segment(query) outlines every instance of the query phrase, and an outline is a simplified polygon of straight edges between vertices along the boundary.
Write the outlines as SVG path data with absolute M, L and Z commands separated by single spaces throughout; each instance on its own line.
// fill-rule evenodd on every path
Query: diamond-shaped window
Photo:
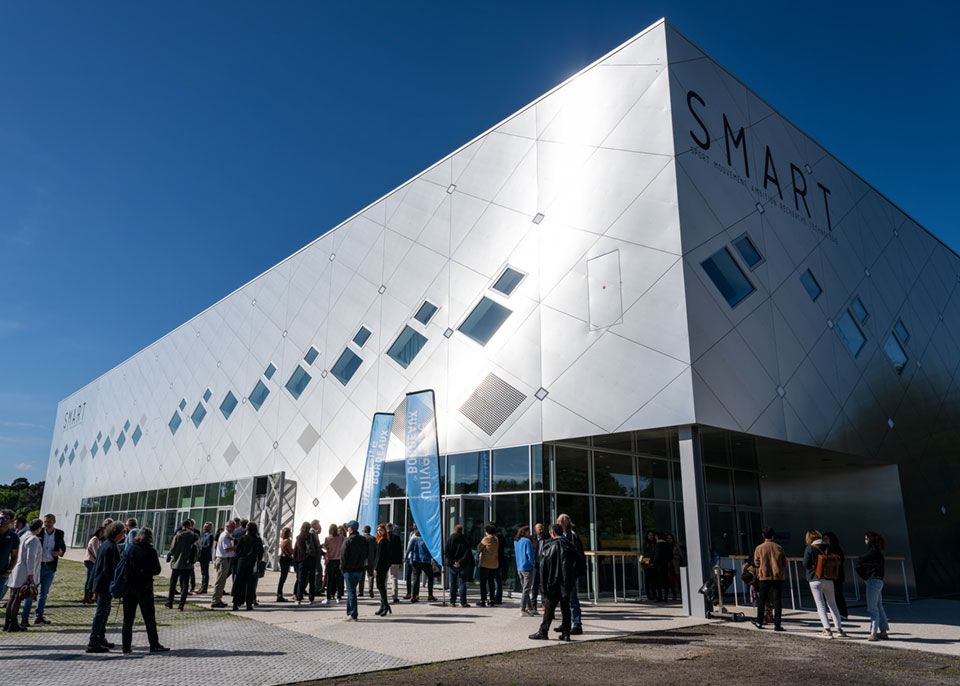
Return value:
M 365 327 L 361 326 L 359 330 L 355 336 L 354 335 L 353 341 L 358 347 L 362 347 L 366 343 L 372 333 Z
M 175 412 L 168 424 L 172 434 L 175 435 L 180 426 L 182 422 L 182 419 L 179 412 Z M 106 450 L 106 443 L 104 447 Z
M 107 436 L 103 444 L 103 449 L 104 455 L 108 454 L 112 444 L 111 440 L 109 436 Z
M 404 368 L 407 368 L 427 342 L 427 339 L 421 334 L 413 329 L 409 326 L 404 326 L 403 330 L 387 352 L 388 356 L 390 357 Z
M 270 392 L 262 380 L 258 380 L 257 384 L 249 396 L 249 399 L 255 410 L 259 410 L 262 405 L 268 397 Z
M 459 327 L 460 332 L 484 346 L 488 342 L 513 311 L 496 302 L 484 296 Z
M 179 404 L 179 408 L 182 412 L 184 410 L 186 406 L 186 403 L 185 399 L 181 399 L 180 403 Z
M 204 392 L 203 397 L 203 401 L 207 403 L 212 395 L 212 393 L 208 387 Z
M 142 436 L 142 431 L 140 425 L 137 425 L 131 437 L 135 447 L 139 442 Z
M 206 409 L 202 403 L 198 402 L 192 414 L 191 415 L 191 419 L 194 424 L 197 429 L 207 413 Z
M 908 342 L 910 336 L 909 332 L 903 323 L 902 320 L 898 319 L 894 327 L 894 331 L 899 339 L 900 343 L 904 345 Z
M 272 379 L 272 378 L 275 373 L 277 368 L 273 363 L 269 363 L 264 373 L 264 375 L 268 380 Z
M 311 377 L 302 367 L 298 365 L 285 386 L 294 399 L 298 399 L 307 386 L 311 379 Z
M 121 432 L 116 439 L 116 443 L 118 450 L 122 450 L 122 448 L 126 441 L 125 433 Z
M 124 425 L 124 431 L 128 431 L 131 425 L 130 421 L 128 420 L 127 420 Z
M 229 418 L 236 407 L 238 403 L 237 399 L 231 391 L 228 391 L 219 408 L 225 419 L 229 419 Z
M 330 371 L 340 383 L 346 386 L 349 382 L 363 361 L 356 353 L 349 349 L 345 349 L 336 362 Z
M 96 443 L 94 443 L 91 448 L 91 457 L 95 457 L 99 451 L 99 445 Z
M 438 307 L 429 301 L 425 301 L 420 307 L 414 316 L 416 320 L 425 325 L 429 323 L 429 322 L 437 311 Z
M 524 278 L 524 274 L 508 266 L 493 285 L 492 289 L 508 296 L 512 293 L 522 280 Z
M 304 361 L 311 366 L 318 356 L 318 352 L 315 348 L 311 346 L 304 357 Z

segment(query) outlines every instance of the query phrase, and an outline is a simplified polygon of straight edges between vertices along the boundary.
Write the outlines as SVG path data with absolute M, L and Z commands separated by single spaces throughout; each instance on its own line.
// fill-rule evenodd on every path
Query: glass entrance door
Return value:
M 737 554 L 751 556 L 755 548 L 761 541 L 762 537 L 761 530 L 761 508 L 744 508 L 738 507 L 736 511 L 737 525 Z
M 490 520 L 490 499 L 482 496 L 458 495 L 451 495 L 444 498 L 445 505 L 444 509 L 445 515 L 444 524 L 447 537 L 457 524 L 462 524 L 469 545 L 476 555 L 476 548 L 484 534 L 484 525 Z M 473 566 L 476 570 L 477 563 Z

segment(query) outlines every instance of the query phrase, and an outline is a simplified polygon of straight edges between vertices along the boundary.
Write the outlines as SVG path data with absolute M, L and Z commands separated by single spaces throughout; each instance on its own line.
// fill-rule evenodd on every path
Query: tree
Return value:
M 32 484 L 25 478 L 16 478 L 10 485 L 0 485 L 0 508 L 8 508 L 14 510 L 16 514 L 26 516 L 31 513 L 40 510 L 44 486 L 43 481 Z

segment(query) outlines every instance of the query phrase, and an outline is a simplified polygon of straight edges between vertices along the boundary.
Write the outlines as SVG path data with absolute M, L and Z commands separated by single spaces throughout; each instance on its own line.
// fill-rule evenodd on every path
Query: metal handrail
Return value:
M 803 557 L 787 556 L 787 578 L 790 591 L 791 605 L 792 610 L 816 609 L 802 606 L 801 583 L 802 575 L 799 565 L 803 562 Z M 900 563 L 905 595 L 905 604 L 910 604 L 909 584 L 906 569 L 906 557 L 900 556 L 885 556 L 886 560 Z M 851 571 L 850 579 L 852 580 L 854 592 L 854 601 L 859 602 L 861 598 L 860 583 L 866 584 L 856 572 L 855 558 L 847 558 Z M 739 593 L 742 592 L 744 596 L 744 605 L 748 606 L 748 590 L 738 574 L 734 578 L 733 588 L 735 605 L 739 607 Z M 729 555 L 720 557 L 721 561 L 725 559 L 735 562 L 750 559 L 745 555 Z M 895 603 L 901 601 L 884 598 L 885 602 Z M 796 574 L 793 573 L 796 565 Z
M 591 563 L 591 572 L 587 577 L 587 598 L 591 598 L 591 590 L 594 605 L 599 603 L 599 559 L 605 557 L 611 559 L 613 586 L 613 603 L 618 602 L 617 576 L 617 559 L 619 559 L 623 593 L 622 597 L 623 601 L 627 601 L 626 559 L 635 557 L 638 575 L 638 590 L 637 601 L 641 600 L 641 590 L 642 568 L 641 561 L 644 556 L 642 552 L 634 551 L 584 551 L 585 555 Z

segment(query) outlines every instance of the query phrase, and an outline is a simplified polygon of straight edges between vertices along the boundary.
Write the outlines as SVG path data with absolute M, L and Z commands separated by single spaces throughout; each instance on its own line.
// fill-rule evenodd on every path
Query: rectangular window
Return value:
M 884 351 L 894 368 L 897 374 L 901 375 L 908 361 L 908 357 L 906 353 L 895 335 L 891 333 L 886 340 L 884 347 Z
M 312 365 L 318 356 L 318 352 L 315 348 L 311 346 L 304 357 L 304 361 L 309 365 Z
M 268 380 L 272 379 L 272 378 L 275 373 L 277 368 L 273 363 L 269 363 L 264 373 L 264 375 Z
M 426 300 L 420 307 L 414 316 L 416 320 L 425 325 L 428 324 L 438 309 L 437 306 Z
M 200 424 L 204 418 L 207 412 L 205 408 L 202 403 L 198 402 L 197 406 L 191 415 L 191 419 L 197 429 Z
M 236 407 L 238 402 L 234 394 L 230 391 L 228 391 L 220 406 L 220 410 L 226 420 L 229 418 Z
M 331 369 L 331 373 L 345 386 L 347 385 L 363 361 L 356 353 L 349 349 L 345 349 Z
M 748 268 L 752 271 L 763 262 L 763 258 L 756 246 L 748 234 L 745 233 L 733 241 L 733 244 L 741 256 Z
M 808 268 L 800 277 L 801 282 L 810 297 L 812 301 L 816 301 L 822 293 L 822 289 L 811 271 Z
M 524 274 L 509 267 L 508 266 L 493 285 L 492 289 L 508 296 L 512 293 L 522 280 L 524 278 Z
M 756 290 L 726 247 L 724 247 L 702 262 L 701 266 L 724 298 L 731 307 L 735 307 Z
M 294 399 L 298 399 L 307 386 L 311 379 L 311 377 L 299 364 L 296 369 L 288 381 L 285 387 L 290 392 Z
M 180 426 L 182 422 L 182 419 L 179 412 L 175 412 L 171 419 L 168 423 L 171 433 L 175 435 Z M 105 453 L 107 449 L 107 442 L 104 445 Z M 109 436 L 107 440 L 109 441 Z
M 480 468 L 481 458 L 484 453 L 478 452 L 471 452 L 459 454 L 449 455 L 447 459 L 446 484 L 448 494 L 465 494 L 478 493 L 480 486 Z
M 901 344 L 905 345 L 908 341 L 910 337 L 909 332 L 903 323 L 902 320 L 898 319 L 894 327 L 894 332 L 897 336 Z
M 527 446 L 522 446 L 511 448 L 493 450 L 493 472 L 492 485 L 494 491 L 526 491 L 529 487 L 529 450 Z
M 260 408 L 267 398 L 270 392 L 262 380 L 258 380 L 255 387 L 249 396 L 249 399 L 255 410 L 259 410 Z
M 513 311 L 484 296 L 477 305 L 458 328 L 464 334 L 482 345 L 486 344 Z
M 203 394 L 203 398 L 204 402 L 208 402 L 212 394 L 209 388 L 207 388 Z
M 858 320 L 861 324 L 865 323 L 869 316 L 869 313 L 868 313 L 859 297 L 855 297 L 851 303 L 851 309 Z
M 387 351 L 388 356 L 398 363 L 404 368 L 407 368 L 427 342 L 427 339 L 422 335 L 408 326 L 405 326 L 402 332 Z
M 836 325 L 836 330 L 854 357 L 856 357 L 865 345 L 866 339 L 860 327 L 854 319 L 849 310 L 845 310 Z
M 362 348 L 369 338 L 372 333 L 365 327 L 361 326 L 359 330 L 354 337 L 353 341 L 357 346 Z

